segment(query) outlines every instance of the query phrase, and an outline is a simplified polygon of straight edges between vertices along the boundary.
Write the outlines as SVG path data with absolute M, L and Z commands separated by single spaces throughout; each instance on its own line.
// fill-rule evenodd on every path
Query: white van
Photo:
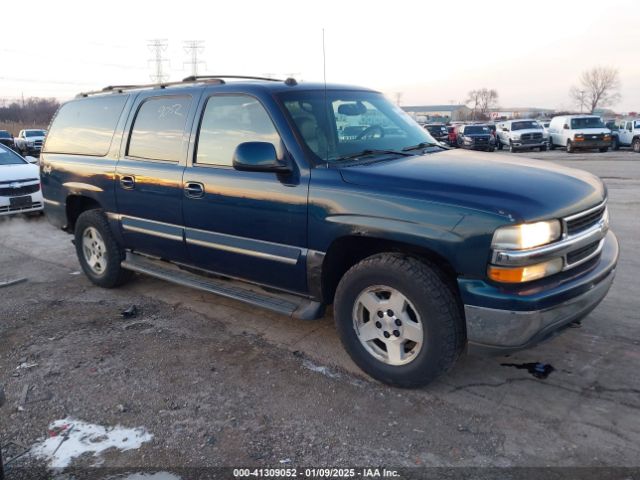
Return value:
M 600 152 L 606 152 L 611 145 L 611 131 L 605 126 L 600 117 L 592 115 L 572 115 L 568 116 L 557 116 L 552 119 L 548 128 L 549 138 L 549 145 L 552 150 L 557 146 L 566 147 L 567 152 L 571 153 L 578 149 L 599 149 Z

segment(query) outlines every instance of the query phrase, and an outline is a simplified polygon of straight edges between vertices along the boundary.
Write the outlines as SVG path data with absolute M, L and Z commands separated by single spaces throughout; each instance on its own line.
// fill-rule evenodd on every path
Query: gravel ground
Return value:
M 4 384 L 7 400 L 0 417 L 0 439 L 10 478 L 47 478 L 46 462 L 24 452 L 47 435 L 50 422 L 69 417 L 104 426 L 144 427 L 154 438 L 133 451 L 108 450 L 100 456 L 82 455 L 73 465 L 81 468 L 97 464 L 130 472 L 151 468 L 187 475 L 180 467 L 257 466 L 300 467 L 308 466 L 473 467 L 617 466 L 640 467 L 640 398 L 636 375 L 640 366 L 640 340 L 636 274 L 640 265 L 640 227 L 636 216 L 640 202 L 640 157 L 628 151 L 568 154 L 556 151 L 528 155 L 586 169 L 603 177 L 609 188 L 613 227 L 621 240 L 622 254 L 617 279 L 608 297 L 584 322 L 582 328 L 571 330 L 547 343 L 509 357 L 464 357 L 451 373 L 427 388 L 409 391 L 390 388 L 365 378 L 341 350 L 330 317 L 312 322 L 294 321 L 228 300 L 141 276 L 123 288 L 108 291 L 93 286 L 79 271 L 69 236 L 51 227 L 44 218 L 0 220 L 0 281 L 22 277 L 28 281 L 0 289 L 0 384 Z M 500 363 L 539 362 L 551 363 L 556 370 L 546 379 L 536 379 L 524 370 L 505 367 Z M 120 313 L 134 304 L 139 312 L 135 318 L 124 318 Z

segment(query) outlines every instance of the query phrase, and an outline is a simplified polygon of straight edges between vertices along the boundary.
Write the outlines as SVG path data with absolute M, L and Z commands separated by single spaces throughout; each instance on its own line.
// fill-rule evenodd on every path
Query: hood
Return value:
M 26 164 L 6 165 L 0 165 L 0 183 L 4 183 L 29 179 L 40 179 L 38 166 L 24 163 Z
M 405 196 L 415 196 L 421 199 L 509 216 L 515 221 L 531 221 L 563 217 L 586 209 L 602 202 L 606 195 L 605 187 L 599 178 L 587 172 L 568 168 L 538 160 L 528 160 L 518 156 L 455 150 L 450 150 L 413 157 L 405 157 L 389 161 L 340 168 L 340 172 L 345 182 L 367 187 L 389 194 L 396 192 Z
M 545 129 L 541 128 L 535 128 L 533 129 L 523 129 L 515 130 L 511 131 L 512 134 L 517 135 L 527 134 L 534 133 L 543 133 Z
M 588 128 L 586 129 L 572 129 L 571 131 L 574 135 L 577 134 L 582 134 L 586 135 L 593 134 L 611 134 L 611 130 L 607 128 Z

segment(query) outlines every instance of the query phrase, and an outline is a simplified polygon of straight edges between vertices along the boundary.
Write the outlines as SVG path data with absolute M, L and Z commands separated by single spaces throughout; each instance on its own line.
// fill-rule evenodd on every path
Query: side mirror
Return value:
M 277 158 L 276 150 L 273 144 L 266 142 L 244 142 L 237 146 L 233 156 L 233 166 L 236 170 L 243 171 L 268 172 L 275 172 L 282 173 L 291 171 L 290 167 L 280 162 Z
M 505 128 L 502 129 L 503 132 L 508 132 L 509 130 L 509 129 L 505 127 Z
M 31 156 L 26 156 L 24 157 L 27 162 L 31 164 L 37 164 L 39 163 L 39 159 Z
M 569 129 L 569 125 L 568 124 L 564 124 L 563 128 L 565 129 Z

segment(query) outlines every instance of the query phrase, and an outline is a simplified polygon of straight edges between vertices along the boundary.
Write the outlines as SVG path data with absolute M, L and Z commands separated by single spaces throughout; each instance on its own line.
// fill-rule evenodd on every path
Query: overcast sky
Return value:
M 395 98 L 395 92 L 402 92 L 402 105 L 461 102 L 471 89 L 485 87 L 498 89 L 501 107 L 533 106 L 553 108 L 570 108 L 568 92 L 582 71 L 599 64 L 620 69 L 621 99 L 614 107 L 617 111 L 640 111 L 640 11 L 637 0 L 584 1 L 538 0 L 502 2 L 458 0 L 454 2 L 317 0 L 313 1 L 256 1 L 234 0 L 211 2 L 180 1 L 172 3 L 112 0 L 108 2 L 32 0 L 12 12 L 12 20 L 3 19 L 0 31 L 0 99 L 24 96 L 54 96 L 65 100 L 83 90 L 100 88 L 107 85 L 149 82 L 152 66 L 149 39 L 167 39 L 164 68 L 173 81 L 191 73 L 183 41 L 203 40 L 201 73 L 295 76 L 304 81 L 322 81 L 322 28 L 325 32 L 327 81 L 374 87 Z

